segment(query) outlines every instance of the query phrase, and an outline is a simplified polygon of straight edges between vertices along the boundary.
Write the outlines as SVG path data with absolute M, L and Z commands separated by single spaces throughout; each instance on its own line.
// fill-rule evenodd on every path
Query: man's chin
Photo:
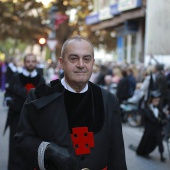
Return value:
M 76 79 L 76 82 L 79 83 L 87 83 L 89 79 L 88 79 L 84 77 L 80 77 Z
M 30 72 L 31 72 L 35 69 L 26 69 Z

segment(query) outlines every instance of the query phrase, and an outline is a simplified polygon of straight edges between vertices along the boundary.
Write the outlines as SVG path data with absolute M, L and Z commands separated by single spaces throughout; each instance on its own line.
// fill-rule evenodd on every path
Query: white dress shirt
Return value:
M 64 87 L 66 89 L 71 92 L 76 93 L 78 93 L 78 92 L 77 92 L 73 89 L 66 83 L 65 78 L 62 78 L 61 83 Z M 88 85 L 87 83 L 83 90 L 79 92 L 80 93 L 83 93 L 87 91 L 88 89 Z
M 22 72 L 24 76 L 29 77 L 29 76 L 32 77 L 36 77 L 38 73 L 36 72 L 38 71 L 34 70 L 31 72 L 30 72 L 25 69 L 23 69 L 23 72 Z

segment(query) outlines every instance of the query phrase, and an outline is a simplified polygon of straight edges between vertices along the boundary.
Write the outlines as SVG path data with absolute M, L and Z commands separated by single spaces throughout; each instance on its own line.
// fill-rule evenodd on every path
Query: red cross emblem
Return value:
M 29 83 L 25 85 L 25 87 L 27 91 L 27 93 L 28 93 L 30 89 L 35 88 L 35 86 L 33 84 Z
M 94 137 L 93 132 L 88 132 L 88 128 L 86 127 L 80 127 L 78 128 L 72 128 L 72 132 L 71 136 L 76 155 L 89 154 L 90 152 L 90 148 L 93 147 L 94 147 Z

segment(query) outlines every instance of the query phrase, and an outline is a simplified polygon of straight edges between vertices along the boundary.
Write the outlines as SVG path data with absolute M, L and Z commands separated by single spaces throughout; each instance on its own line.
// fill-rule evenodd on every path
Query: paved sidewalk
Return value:
M 2 100 L 3 102 L 3 94 L 5 93 L 1 92 L 0 93 L 0 170 L 7 170 L 7 166 L 8 152 L 8 137 L 9 133 L 8 129 L 3 137 L 3 132 L 6 120 L 7 114 L 7 108 L 6 110 L 3 106 Z
M 140 141 L 141 137 L 143 133 L 143 128 L 138 128 L 130 127 L 127 125 L 123 125 L 123 132 L 125 144 L 126 158 L 128 170 L 169 170 L 170 168 L 170 159 L 168 155 L 168 152 L 166 143 L 164 141 L 165 155 L 167 161 L 164 163 L 160 161 L 160 155 L 157 148 L 150 154 L 150 158 L 148 159 L 145 158 L 140 156 L 137 156 L 135 152 L 129 149 L 128 146 L 131 144 L 138 146 L 138 144 Z

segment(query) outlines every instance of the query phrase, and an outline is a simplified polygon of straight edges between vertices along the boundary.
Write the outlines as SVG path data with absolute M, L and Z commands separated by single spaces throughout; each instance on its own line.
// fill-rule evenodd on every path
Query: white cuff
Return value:
M 38 163 L 40 170 L 46 170 L 44 166 L 44 154 L 47 147 L 50 143 L 48 142 L 43 142 L 45 141 L 41 142 L 41 143 L 38 149 Z
M 10 107 L 8 106 L 7 105 L 7 101 L 12 100 L 12 98 L 10 97 L 5 97 L 4 101 L 3 102 L 3 106 L 6 107 Z

